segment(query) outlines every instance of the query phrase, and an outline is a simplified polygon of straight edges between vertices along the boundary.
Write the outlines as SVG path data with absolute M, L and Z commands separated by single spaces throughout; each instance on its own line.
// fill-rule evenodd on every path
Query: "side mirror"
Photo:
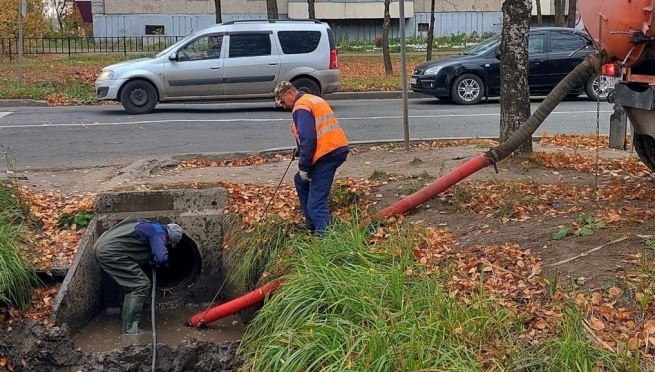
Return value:
M 169 56 L 169 60 L 172 61 L 176 61 L 178 60 L 178 56 L 176 52 L 175 52 L 170 55 Z

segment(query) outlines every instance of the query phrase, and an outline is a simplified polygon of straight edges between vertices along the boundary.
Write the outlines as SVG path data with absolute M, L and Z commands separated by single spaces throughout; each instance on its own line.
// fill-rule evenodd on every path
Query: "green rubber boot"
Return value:
M 144 333 L 139 327 L 139 323 L 141 316 L 142 308 L 145 301 L 145 296 L 131 295 L 129 294 L 124 297 L 122 312 L 122 335 L 138 335 Z

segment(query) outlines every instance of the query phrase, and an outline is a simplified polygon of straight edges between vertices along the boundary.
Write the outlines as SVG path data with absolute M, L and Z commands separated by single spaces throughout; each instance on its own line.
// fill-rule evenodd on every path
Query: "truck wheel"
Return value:
M 593 75 L 588 78 L 585 87 L 585 91 L 587 95 L 591 100 L 596 101 L 599 99 L 603 101 L 607 99 L 608 95 L 614 88 L 607 77 L 603 75 L 599 76 Z
M 303 91 L 316 96 L 322 96 L 320 87 L 317 83 L 312 80 L 308 78 L 298 78 L 300 79 L 293 80 L 292 83 L 299 91 Z
M 485 85 L 481 78 L 473 74 L 464 74 L 455 79 L 451 89 L 451 95 L 456 103 L 464 105 L 471 105 L 478 104 L 483 98 L 485 94 Z
M 145 114 L 152 112 L 158 102 L 158 94 L 154 86 L 148 82 L 141 80 L 135 80 L 127 83 L 121 90 L 120 101 L 125 110 L 129 113 L 134 115 Z
M 640 134 L 634 133 L 633 139 L 634 147 L 640 159 L 651 171 L 655 171 L 655 138 L 645 134 Z

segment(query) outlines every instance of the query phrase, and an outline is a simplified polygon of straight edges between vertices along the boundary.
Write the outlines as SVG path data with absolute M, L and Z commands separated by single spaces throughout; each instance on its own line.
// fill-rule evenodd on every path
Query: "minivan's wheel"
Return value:
M 459 104 L 468 105 L 478 104 L 484 96 L 485 88 L 484 83 L 481 78 L 473 74 L 464 74 L 456 78 L 452 86 L 451 95 L 454 101 Z
M 636 133 L 633 136 L 634 147 L 640 159 L 651 171 L 655 171 L 655 139 L 649 135 Z
M 317 96 L 321 96 L 321 90 L 318 84 L 314 81 L 308 78 L 298 78 L 300 79 L 293 80 L 292 83 L 299 91 L 303 91 Z
M 148 82 L 141 80 L 135 80 L 127 83 L 121 90 L 120 101 L 125 110 L 131 114 L 146 114 L 152 112 L 158 101 L 158 94 L 154 86 Z
M 614 88 L 614 87 L 610 80 L 607 76 L 602 75 L 598 76 L 594 75 L 589 77 L 586 84 L 585 89 L 587 95 L 591 100 L 596 101 L 599 99 L 602 101 L 607 99 L 608 95 Z

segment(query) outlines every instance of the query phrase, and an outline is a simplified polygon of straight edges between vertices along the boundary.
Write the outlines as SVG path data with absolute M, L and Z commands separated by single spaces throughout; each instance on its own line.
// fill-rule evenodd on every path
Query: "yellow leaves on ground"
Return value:
M 71 264 L 84 232 L 75 228 L 62 230 L 57 227 L 58 218 L 64 213 L 74 215 L 81 210 L 93 210 L 93 198 L 89 195 L 65 195 L 51 191 L 40 192 L 36 193 L 26 188 L 21 188 L 22 200 L 30 205 L 30 211 L 33 216 L 38 219 L 41 225 L 34 235 L 35 249 L 27 254 L 36 268 L 41 269 L 53 266 L 60 267 L 67 267 Z

